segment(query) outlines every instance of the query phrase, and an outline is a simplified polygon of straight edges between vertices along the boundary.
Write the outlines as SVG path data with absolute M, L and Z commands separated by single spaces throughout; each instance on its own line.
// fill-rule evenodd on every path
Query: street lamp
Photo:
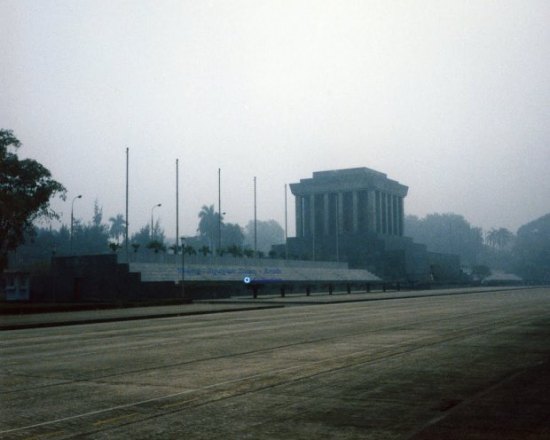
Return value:
M 74 219 L 74 203 L 76 199 L 78 199 L 82 198 L 82 195 L 77 195 L 79 196 L 74 197 L 71 204 L 71 220 L 70 239 L 70 248 L 72 254 L 73 246 L 73 239 Z
M 218 215 L 219 213 L 218 220 L 218 254 L 221 254 L 221 224 L 222 220 L 221 207 L 221 168 L 219 168 L 218 171 Z
M 161 205 L 163 204 L 159 203 L 155 205 L 151 208 L 151 228 L 150 232 L 151 240 L 153 240 L 153 229 L 154 225 L 153 220 L 153 212 L 155 208 L 163 206 Z

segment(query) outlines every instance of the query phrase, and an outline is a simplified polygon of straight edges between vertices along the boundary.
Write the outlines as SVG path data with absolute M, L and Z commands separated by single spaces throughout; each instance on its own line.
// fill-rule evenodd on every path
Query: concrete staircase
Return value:
M 294 267 L 274 266 L 267 264 L 263 266 L 238 266 L 226 265 L 222 266 L 202 265 L 185 265 L 184 277 L 186 282 L 219 282 L 224 281 L 239 282 L 276 283 L 299 282 L 314 282 L 357 283 L 382 281 L 379 277 L 366 270 L 341 268 L 342 267 L 323 267 L 319 268 L 307 267 Z M 181 265 L 156 263 L 130 263 L 129 270 L 133 273 L 141 273 L 141 282 L 180 282 L 182 278 Z

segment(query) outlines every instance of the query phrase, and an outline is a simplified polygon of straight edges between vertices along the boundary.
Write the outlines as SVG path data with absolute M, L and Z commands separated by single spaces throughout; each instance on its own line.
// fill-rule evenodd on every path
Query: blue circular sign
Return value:
M 245 284 L 249 284 L 251 282 L 251 278 L 247 276 L 243 278 L 243 280 Z

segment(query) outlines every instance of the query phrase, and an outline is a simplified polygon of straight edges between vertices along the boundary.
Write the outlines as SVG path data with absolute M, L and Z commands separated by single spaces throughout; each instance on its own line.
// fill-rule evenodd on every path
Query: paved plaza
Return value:
M 550 439 L 550 288 L 493 290 L 456 292 L 452 294 L 417 294 L 396 293 L 379 299 L 365 295 L 329 295 L 285 299 L 265 298 L 262 304 L 273 308 L 239 310 L 244 304 L 197 304 L 202 314 L 168 313 L 163 308 L 156 319 L 144 314 L 141 319 L 1 331 L 0 438 L 45 438 L 134 439 L 139 438 L 220 439 Z

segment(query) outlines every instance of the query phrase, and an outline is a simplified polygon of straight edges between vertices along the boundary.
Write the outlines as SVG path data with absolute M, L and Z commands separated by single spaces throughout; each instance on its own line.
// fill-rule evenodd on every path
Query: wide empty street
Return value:
M 303 305 L 280 308 L 81 325 L 1 331 L 0 438 L 44 439 L 81 438 L 106 439 L 166 438 L 183 439 L 494 439 L 550 439 L 550 288 L 537 288 L 320 305 Z

